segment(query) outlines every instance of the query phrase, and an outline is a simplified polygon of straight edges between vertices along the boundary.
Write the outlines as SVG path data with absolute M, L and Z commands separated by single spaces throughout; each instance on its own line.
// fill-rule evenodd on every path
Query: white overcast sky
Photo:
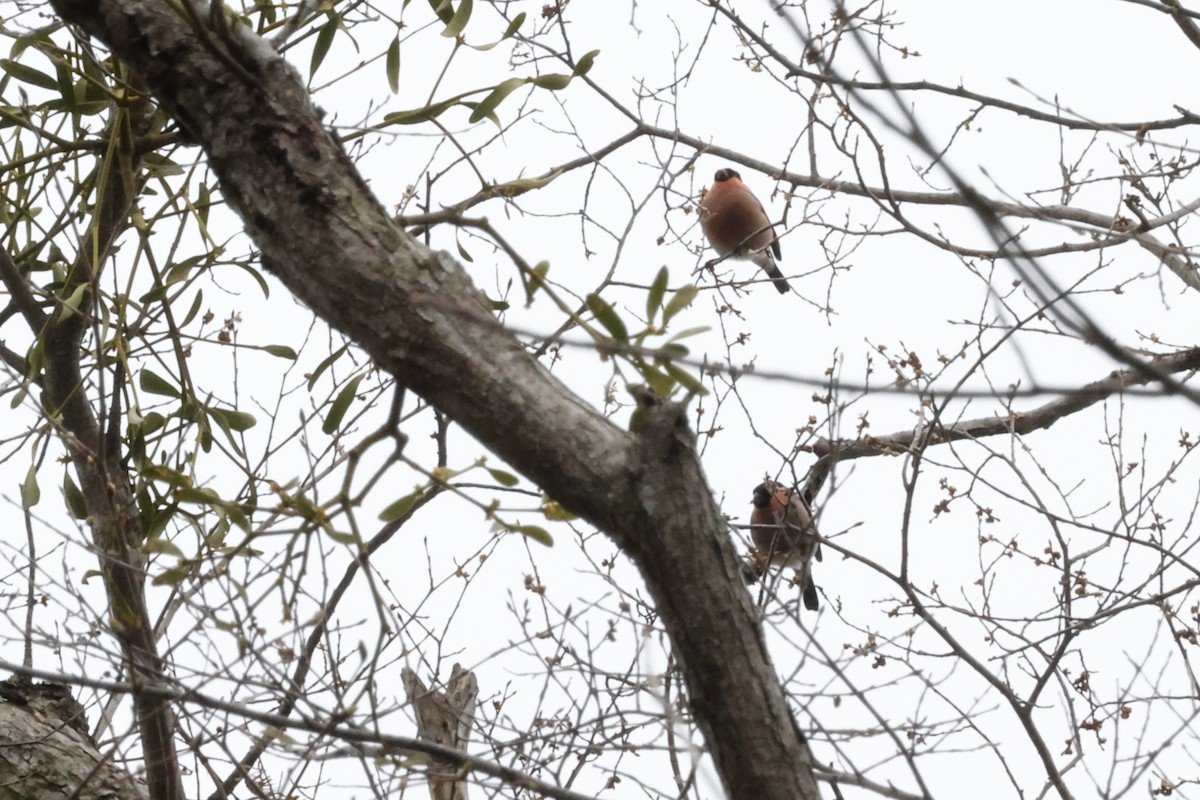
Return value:
M 898 26 L 888 38 L 921 56 L 887 61 L 893 80 L 929 80 L 1048 109 L 1055 103 L 1086 117 L 1112 121 L 1170 118 L 1176 105 L 1200 112 L 1199 50 L 1189 45 L 1168 17 L 1134 3 L 1094 0 L 951 2 L 911 0 L 894 4 Z M 859 383 L 873 345 L 914 349 L 928 363 L 972 336 L 971 322 L 995 314 L 980 283 L 952 256 L 899 236 L 865 241 L 831 284 L 819 250 L 818 231 L 795 225 L 784 234 L 782 268 L 801 295 L 781 296 L 764 284 L 738 300 L 741 319 L 726 318 L 727 334 L 749 333 L 751 343 L 733 352 L 762 370 L 818 380 L 836 359 L 845 381 Z M 491 656 L 518 636 L 504 604 L 524 601 L 520 577 L 536 566 L 557 608 L 583 604 L 606 591 L 563 528 L 549 552 L 511 539 L 496 547 L 469 593 L 439 593 L 426 609 L 432 622 L 461 601 L 460 623 L 445 634 L 446 652 L 410 654 L 409 664 L 423 670 L 459 661 L 477 669 L 482 696 L 488 698 L 528 665 Z M 807 112 L 790 92 L 733 60 L 742 52 L 727 23 L 718 20 L 702 57 L 670 105 L 652 102 L 642 105 L 650 121 L 804 174 L 804 156 L 788 156 Z M 658 0 L 629 3 L 573 1 L 567 11 L 574 53 L 601 50 L 590 77 L 631 108 L 637 86 L 664 87 L 693 58 L 712 16 L 700 3 Z M 643 144 L 612 155 L 591 190 L 588 212 L 610 231 L 623 232 L 633 203 L 651 199 L 623 242 L 615 268 L 618 281 L 645 285 L 664 264 L 679 287 L 710 254 L 677 195 L 668 210 Z M 754 483 L 783 466 L 768 444 L 789 451 L 797 428 L 826 413 L 808 383 L 746 378 L 740 382 L 744 411 L 728 396 L 716 419 L 724 431 L 702 445 L 705 470 L 726 514 L 744 523 Z M 1091 133 L 1068 133 L 987 109 L 956 144 L 948 164 L 987 195 L 1029 202 L 1021 193 L 1060 185 L 1059 160 L 1088 148 Z M 585 256 L 576 207 L 586 175 L 579 171 L 520 201 L 521 208 L 547 216 L 508 215 L 497 201 L 470 213 L 490 217 L 531 264 L 545 259 L 566 288 L 585 293 L 614 264 L 615 240 L 590 227 Z M 496 182 L 531 176 L 581 154 L 578 143 L 560 132 L 572 125 L 589 151 L 628 131 L 630 124 L 577 84 L 557 94 L 534 96 L 537 111 L 478 159 L 486 178 Z M 839 492 L 821 509 L 823 533 L 894 569 L 904 500 L 902 460 L 876 458 L 839 472 Z M 1127 346 L 1153 331 L 1166 342 L 1193 343 L 1200 298 L 1185 291 L 1144 252 L 1127 246 L 1113 254 L 1120 275 L 1148 274 L 1122 294 L 1092 294 L 1086 302 L 1103 327 Z M 400 94 L 389 94 L 381 61 L 315 95 L 332 124 L 347 127 L 424 104 L 450 42 L 424 36 L 403 50 Z M 947 599 L 979 572 L 976 519 L 964 510 L 933 520 L 931 509 L 942 496 L 928 477 L 917 492 L 913 546 L 913 581 L 926 590 L 936 582 Z M 900 636 L 905 624 L 887 618 L 889 590 L 861 565 L 828 555 L 815 574 L 828 599 L 841 600 L 850 625 L 825 612 L 794 640 L 811 636 L 830 654 L 861 642 L 868 631 Z M 1076 476 L 1073 508 L 1102 510 L 1112 499 L 1112 466 L 1100 442 L 1108 412 L 1099 407 L 1030 438 L 1049 473 Z M 994 384 L 1069 386 L 1101 377 L 1116 366 L 1099 352 L 1047 336 L 1027 338 L 988 361 Z M 424 592 L 430 574 L 443 575 L 490 540 L 476 508 L 433 521 L 419 516 L 404 534 L 431 554 L 388 566 L 393 592 Z M 426 126 L 383 137 L 358 163 L 385 207 L 399 203 L 408 184 L 418 185 L 441 136 Z M 289 343 L 309 319 L 277 284 L 268 303 L 260 304 L 251 283 L 228 275 L 213 303 L 217 317 L 242 312 L 241 341 Z M 1039 768 L 1009 711 L 958 663 L 926 660 L 931 674 L 955 675 L 945 686 L 995 724 L 992 728 L 1031 797 L 1041 785 Z M 1194 407 L 1178 401 L 1138 400 L 1130 403 L 1127 434 L 1152 456 L 1164 453 L 1196 417 Z M 958 753 L 922 763 L 935 797 L 986 796 L 979 787 L 1008 782 L 987 754 Z M 850 437 L 859 414 L 867 413 L 874 434 L 914 427 L 914 399 L 874 393 L 850 407 L 839 433 Z M 504 78 L 508 47 L 459 55 L 435 99 Z M 568 349 L 554 371 L 589 402 L 601 407 L 611 367 L 587 349 Z M 1112 680 L 1153 632 L 1131 616 L 1126 638 L 1088 644 L 1089 669 Z M 716 293 L 705 290 L 678 327 L 711 326 L 711 332 L 690 341 L 694 355 L 722 361 L 725 353 Z M 884 140 L 895 188 L 946 188 L 950 182 L 935 170 L 922 186 L 906 163 L 928 163 L 908 142 L 893 134 Z M 461 237 L 475 261 L 465 267 L 493 298 L 513 272 L 506 261 L 476 239 Z M 940 144 L 972 106 L 923 96 L 911 111 Z M 327 79 L 384 50 L 390 32 L 361 27 L 358 53 L 341 41 L 318 77 Z M 545 300 L 526 311 L 516 286 L 507 322 L 525 332 L 550 333 L 561 321 Z M 1035 514 L 1001 506 L 999 538 L 1021 535 L 1029 548 L 1048 539 Z M 987 245 L 984 230 L 964 212 L 932 207 L 913 216 Z M 859 224 L 874 219 L 864 203 L 840 205 L 818 190 L 799 189 L 788 217 L 795 220 L 808 200 L 824 202 L 827 223 L 849 210 Z M 738 168 L 775 220 L 783 217 L 785 199 L 769 176 Z M 743 2 L 738 11 L 772 20 L 769 38 L 799 61 L 800 46 L 762 2 Z M 866 724 L 863 710 L 819 701 L 811 712 L 831 729 Z M 877 696 L 894 704 L 894 722 L 926 713 L 910 682 Z M 457 201 L 479 188 L 467 169 L 442 185 L 434 204 Z M 1120 197 L 1107 182 L 1078 201 L 1093 211 L 1119 213 Z M 1098 263 L 1096 254 L 1052 262 L 1056 280 L 1073 281 Z M 496 132 L 488 123 L 468 132 L 465 113 L 456 109 L 442 119 L 466 141 L 479 143 Z M 477 44 L 503 28 L 479 2 L 467 38 Z M 1098 176 L 1117 172 L 1116 158 L 1104 142 L 1088 156 Z M 697 192 L 726 161 L 704 155 L 690 184 Z M 797 651 L 777 632 L 771 642 L 779 664 L 794 666 Z M 1040 228 L 1026 244 L 1077 239 L 1070 230 Z M 641 293 L 633 289 L 613 296 L 631 317 L 644 307 Z M 980 399 L 955 406 L 971 417 L 993 414 L 996 404 Z M 663 668 L 661 650 L 648 645 L 639 659 L 647 671 Z M 454 232 L 446 226 L 434 231 L 433 245 L 455 253 Z M 459 436 L 455 453 L 463 465 L 483 452 Z M 517 92 L 498 111 L 507 122 L 525 100 Z M 883 769 L 907 789 L 913 785 L 902 763 Z M 823 671 L 811 680 L 838 693 L 846 687 Z M 874 675 L 864 664 L 855 681 L 882 683 L 896 675 Z M 888 384 L 892 375 L 876 356 L 873 383 Z M 427 4 L 412 3 L 405 19 L 429 19 Z M 302 69 L 309 63 L 307 43 L 288 55 Z M 614 655 L 612 670 L 627 670 L 627 647 Z M 514 3 L 537 17 L 543 2 Z M 397 476 L 397 497 L 417 476 Z M 1164 144 L 1184 144 L 1175 133 L 1154 136 Z M 228 356 L 217 354 L 211 368 L 229 370 Z M 961 633 L 977 642 L 982 630 L 967 625 Z M 1007 613 L 1021 610 L 1021 598 L 1011 594 Z M 593 558 L 613 551 L 592 541 Z M 15 641 L 2 654 L 19 662 Z M 836 314 L 820 313 L 827 294 Z M 801 476 L 812 456 L 797 458 Z M 817 744 L 818 759 L 836 758 Z M 305 356 L 320 360 L 321 344 Z M 1038 201 L 1059 202 L 1052 191 Z
M 887 61 L 893 80 L 928 80 L 1049 109 L 1056 103 L 1086 117 L 1113 121 L 1172 117 L 1174 105 L 1200 109 L 1197 84 L 1189 79 L 1200 57 L 1165 16 L 1127 2 L 950 3 L 918 0 L 895 5 L 898 26 L 888 38 L 921 56 Z M 750 345 L 734 353 L 766 370 L 813 380 L 838 357 L 844 380 L 859 383 L 872 345 L 915 349 L 927 362 L 967 340 L 974 320 L 994 314 L 978 281 L 956 259 L 901 236 L 863 243 L 831 286 L 827 270 L 792 281 L 802 295 L 822 304 L 828 291 L 837 314 L 826 316 L 815 305 L 759 287 L 738 302 L 743 319 L 726 321 L 732 332 L 750 333 Z M 803 174 L 804 158 L 787 159 L 805 110 L 788 91 L 733 61 L 741 51 L 727 24 L 718 21 L 704 56 L 680 87 L 674 108 L 648 101 L 643 107 L 651 120 Z M 634 31 L 626 4 L 573 2 L 569 15 L 573 52 L 601 51 L 590 77 L 630 107 L 640 81 L 652 89 L 670 83 L 679 63 L 690 64 L 710 17 L 697 3 L 638 3 Z M 744 523 L 753 484 L 782 465 L 763 440 L 785 451 L 810 414 L 825 417 L 809 384 L 745 379 L 742 398 L 762 440 L 754 436 L 736 407 L 720 411 L 721 434 L 704 444 L 705 470 L 727 513 Z M 1070 160 L 1090 145 L 1090 133 L 1068 134 L 988 109 L 958 141 L 947 163 L 987 195 L 1027 202 L 1022 193 L 1060 186 L 1059 158 Z M 601 176 L 592 187 L 590 213 L 611 231 L 622 231 L 634 203 L 651 193 L 649 207 L 625 238 L 616 271 L 619 280 L 644 284 L 665 264 L 677 286 L 710 254 L 689 251 L 704 246 L 697 228 L 659 246 L 667 213 L 643 148 L 636 145 L 605 160 L 617 178 Z M 579 154 L 578 144 L 558 133 L 572 124 L 590 150 L 627 131 L 630 125 L 578 86 L 531 102 L 541 110 L 480 158 L 486 179 L 500 181 L 534 175 Z M 614 242 L 591 228 L 585 258 L 578 219 L 562 203 L 581 197 L 582 172 L 522 201 L 520 207 L 549 216 L 519 218 L 494 203 L 482 208 L 532 263 L 546 258 L 563 285 L 583 293 L 613 264 Z M 821 515 L 824 533 L 894 569 L 904 497 L 900 459 L 870 459 L 854 466 Z M 918 488 L 913 545 L 913 582 L 949 597 L 979 574 L 976 519 L 966 511 L 933 521 L 930 509 L 942 496 L 929 479 Z M 1137 282 L 1124 295 L 1091 295 L 1087 305 L 1118 341 L 1136 346 L 1138 331 L 1185 343 L 1193 340 L 1198 299 L 1167 277 Z M 1112 508 L 1112 467 L 1098 442 L 1106 412 L 1100 407 L 1032 438 L 1038 457 L 1055 478 L 1077 477 L 1070 504 L 1075 511 Z M 497 593 L 520 592 L 513 579 L 534 561 L 559 608 L 582 601 L 597 590 L 564 533 L 553 552 L 503 546 L 490 557 L 496 588 L 465 595 L 466 618 L 492 619 L 503 630 L 506 613 L 496 618 Z M 828 597 L 840 600 L 857 631 L 824 613 L 811 634 L 830 654 L 874 631 L 893 636 L 904 629 L 886 618 L 888 590 L 855 563 L 828 557 L 816 574 Z M 1068 386 L 1101 377 L 1115 365 L 1095 351 L 1044 335 L 991 358 L 987 375 L 996 384 Z M 383 112 L 421 105 L 447 45 L 404 52 L 400 97 L 389 97 L 378 62 L 361 82 L 318 93 L 316 100 L 341 125 L 362 119 L 369 99 Z M 954 675 L 944 687 L 984 719 L 1026 788 L 1040 786 L 1040 768 L 1009 711 L 955 660 L 923 662 L 933 676 Z M 437 136 L 384 138 L 361 165 L 383 203 L 390 206 L 420 177 Z M 925 761 L 922 773 L 935 796 L 954 796 L 1005 780 L 994 758 L 963 754 Z M 1129 431 L 1146 431 L 1148 450 L 1167 449 L 1195 409 L 1176 401 L 1134 402 Z M 1088 642 L 1089 669 L 1112 680 L 1155 631 L 1133 616 L 1122 641 Z M 840 432 L 851 436 L 857 414 L 867 413 L 875 434 L 914 426 L 913 400 L 876 394 L 854 404 Z M 602 403 L 607 365 L 582 348 L 569 351 L 555 370 L 591 403 Z M 496 644 L 463 627 L 446 638 L 465 649 L 453 658 L 478 667 L 483 693 L 507 679 L 504 667 L 486 661 Z M 949 181 L 935 170 L 923 186 L 905 163 L 929 161 L 902 138 L 885 138 L 894 187 L 912 189 L 945 188 Z M 939 144 L 972 106 L 922 95 L 913 113 Z M 788 275 L 804 274 L 821 261 L 816 232 L 799 225 L 786 231 L 782 266 Z M 438 97 L 495 80 L 496 51 L 456 61 Z M 713 326 L 712 334 L 693 340 L 693 352 L 721 360 L 724 353 L 714 293 L 704 292 L 684 324 Z M 466 266 L 492 297 L 511 272 L 502 257 L 464 236 L 475 262 Z M 428 542 L 436 557 L 458 561 L 488 534 L 467 511 L 458 537 Z M 985 246 L 986 234 L 967 213 L 934 207 L 913 215 Z M 997 537 L 1020 536 L 1027 548 L 1049 539 L 1034 515 L 1003 507 Z M 508 322 L 524 331 L 549 333 L 559 322 L 547 304 L 521 310 L 519 289 Z M 913 699 L 912 683 L 901 683 L 891 696 L 895 716 L 925 720 L 948 712 Z M 829 702 L 816 705 L 812 712 L 831 728 L 865 723 L 861 710 Z M 783 216 L 784 200 L 768 176 L 740 170 L 775 219 Z M 1159 270 L 1142 250 L 1122 248 L 1116 255 L 1121 275 Z M 1097 264 L 1095 254 L 1053 263 L 1056 280 L 1072 281 Z M 1079 201 L 1090 209 L 1118 213 L 1120 197 L 1106 183 Z M 470 142 L 493 135 L 490 125 L 467 132 L 463 112 L 452 112 L 444 121 Z M 1042 228 L 1028 235 L 1028 245 L 1073 240 L 1070 230 Z M 1106 143 L 1089 156 L 1098 176 L 1118 170 Z M 460 169 L 461 195 L 444 188 L 437 201 L 449 203 L 477 189 L 470 171 Z M 725 161 L 702 156 L 693 183 L 696 192 Z M 772 635 L 778 661 L 791 666 L 797 653 L 782 636 Z M 771 39 L 794 55 L 800 48 L 774 19 Z M 968 417 L 992 414 L 996 405 L 980 400 L 958 405 Z M 454 253 L 453 232 L 436 230 L 433 243 Z M 813 683 L 836 694 L 846 687 L 823 673 Z M 648 671 L 664 666 L 651 647 L 641 663 Z M 765 4 L 741 3 L 738 10 L 767 17 Z M 695 220 L 672 210 L 674 230 L 683 230 Z M 506 122 L 520 105 L 513 96 L 499 111 Z M 888 369 L 876 359 L 875 383 L 889 382 Z M 423 559 L 410 565 L 415 586 L 427 567 Z M 901 786 L 912 786 L 902 764 L 892 774 Z M 1006 613 L 1022 610 L 1021 598 L 1009 593 Z M 629 314 L 641 310 L 640 294 L 628 293 Z M 796 204 L 826 195 L 801 188 Z M 859 222 L 874 218 L 859 204 L 852 206 Z M 959 633 L 975 641 L 983 632 L 969 625 Z M 271 303 L 275 311 L 288 304 L 280 292 Z M 1036 201 L 1059 202 L 1052 190 Z M 1156 140 L 1181 143 L 1171 132 Z M 868 669 L 856 681 L 875 682 Z M 833 203 L 827 221 L 843 212 Z

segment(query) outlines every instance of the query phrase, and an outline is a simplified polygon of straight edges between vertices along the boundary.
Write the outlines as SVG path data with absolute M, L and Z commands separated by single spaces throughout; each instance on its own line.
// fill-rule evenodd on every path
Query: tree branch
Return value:
M 43 343 L 44 363 L 42 374 L 43 401 L 71 458 L 87 508 L 88 519 L 108 597 L 110 625 L 121 646 L 126 668 L 135 688 L 161 682 L 164 678 L 146 602 L 141 514 L 136 503 L 131 479 L 119 451 L 110 446 L 88 396 L 81 362 L 83 337 L 89 323 L 100 269 L 121 232 L 125 230 L 138 185 L 138 160 L 133 151 L 134 129 L 151 117 L 148 100 L 125 107 L 114 105 L 108 134 L 116 140 L 111 156 L 100 157 L 91 179 L 96 191 L 92 223 L 88 227 L 60 293 L 63 299 L 77 292 L 80 299 L 74 309 L 62 302 L 53 314 L 45 315 L 45 326 L 33 332 Z M 174 740 L 175 720 L 169 702 L 135 690 L 134 704 L 150 793 L 157 800 L 184 800 L 182 781 Z M 27 322 L 36 321 L 37 315 L 26 313 Z
M 1003 434 L 1026 434 L 1051 427 L 1058 421 L 1130 387 L 1147 384 L 1155 379 L 1141 370 L 1124 369 L 1114 371 L 1107 376 L 1081 387 L 1078 391 L 1025 412 L 1015 412 L 1007 416 L 995 416 L 962 421 L 951 425 L 939 424 L 935 431 L 927 431 L 924 427 L 878 436 L 866 436 L 856 440 L 831 440 L 822 438 L 806 449 L 820 457 L 806 482 L 805 496 L 810 498 L 820 491 L 833 465 L 839 462 L 873 456 L 902 454 L 918 444 L 936 445 Z M 1165 374 L 1200 371 L 1200 348 L 1192 348 L 1181 352 L 1153 358 L 1150 363 Z
M 25 668 L 0 660 L 0 669 L 27 678 L 52 681 L 61 688 L 66 685 L 83 686 L 115 694 L 132 694 L 140 691 L 164 703 L 192 704 L 201 707 L 222 711 L 240 719 L 256 722 L 273 729 L 303 731 L 322 737 L 354 743 L 359 754 L 365 749 L 362 745 L 374 746 L 373 755 L 380 756 L 402 753 L 420 753 L 437 762 L 454 768 L 475 771 L 557 800 L 596 800 L 577 792 L 562 789 L 528 774 L 426 739 L 388 735 L 350 725 L 341 725 L 330 719 L 297 719 L 282 714 L 258 711 L 237 703 L 193 691 L 176 689 L 162 684 L 137 689 L 129 684 L 62 674 Z
M 373 196 L 334 136 L 324 129 L 296 72 L 261 39 L 238 25 L 226 45 L 241 48 L 236 61 L 254 74 L 257 86 L 246 86 L 203 46 L 170 6 L 155 0 L 56 0 L 53 5 L 64 17 L 97 37 L 140 73 L 163 105 L 205 149 L 224 193 L 262 253 L 264 264 L 317 314 L 358 342 L 378 363 L 572 511 L 609 535 L 640 569 L 682 667 L 694 712 L 729 797 L 749 800 L 816 798 L 810 751 L 797 733 L 741 577 L 737 554 L 706 482 L 681 408 L 670 404 L 645 409 L 644 428 L 637 435 L 621 430 L 571 393 L 494 320 L 464 331 L 459 321 L 464 314 L 484 317 L 491 312 L 461 266 L 447 254 L 430 252 L 399 230 Z

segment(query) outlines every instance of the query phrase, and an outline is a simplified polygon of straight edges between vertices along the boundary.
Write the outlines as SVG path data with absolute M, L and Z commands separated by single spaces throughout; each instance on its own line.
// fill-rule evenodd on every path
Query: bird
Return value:
M 722 257 L 751 260 L 771 278 L 777 290 L 782 294 L 789 291 L 789 285 L 776 265 L 776 260 L 781 258 L 781 248 L 770 221 L 760 201 L 742 181 L 739 173 L 732 168 L 723 168 L 716 171 L 713 184 L 702 195 L 699 206 L 699 215 L 701 228 L 713 249 Z
M 811 562 L 814 556 L 820 561 L 819 541 L 810 509 L 798 492 L 787 489 L 770 480 L 765 480 L 753 490 L 753 511 L 751 515 L 751 537 L 755 548 L 761 553 L 767 564 L 794 567 L 796 574 L 793 582 L 801 586 L 804 606 L 813 611 L 819 610 L 819 597 L 812 579 Z

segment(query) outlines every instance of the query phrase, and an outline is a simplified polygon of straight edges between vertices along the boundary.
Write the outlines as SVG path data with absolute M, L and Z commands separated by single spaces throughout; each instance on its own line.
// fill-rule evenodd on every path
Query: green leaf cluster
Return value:
M 643 382 L 661 397 L 669 397 L 680 389 L 690 394 L 704 395 L 708 392 L 697 376 L 674 362 L 688 357 L 690 352 L 683 340 L 707 330 L 705 326 L 689 328 L 667 336 L 670 323 L 677 315 L 692 304 L 698 295 L 698 289 L 690 283 L 668 294 L 669 270 L 664 266 L 658 271 L 647 293 L 645 322 L 632 334 L 629 325 L 613 305 L 597 294 L 589 294 L 584 302 L 593 319 L 603 328 L 604 333 L 592 332 L 601 352 L 607 356 L 618 356 L 630 362 Z

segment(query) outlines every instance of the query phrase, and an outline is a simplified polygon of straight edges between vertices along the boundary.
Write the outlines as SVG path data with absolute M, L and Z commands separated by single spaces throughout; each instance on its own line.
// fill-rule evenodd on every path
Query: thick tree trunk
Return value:
M 296 73 L 267 44 L 240 27 L 225 39 L 212 30 L 200 36 L 162 0 L 53 0 L 61 16 L 97 37 L 141 74 L 164 108 L 204 147 L 230 204 L 241 216 L 267 267 L 320 316 L 358 342 L 376 361 L 572 511 L 607 533 L 639 566 L 681 664 L 693 709 L 729 795 L 747 800 L 816 798 L 810 753 L 797 732 L 762 639 L 728 532 L 704 479 L 682 408 L 669 403 L 645 409 L 645 424 L 637 435 L 620 430 L 569 392 L 502 329 L 460 265 L 447 255 L 425 249 L 396 227 L 368 189 L 337 141 L 323 128 Z
M 55 684 L 0 681 L 0 800 L 61 800 L 68 797 L 80 800 L 146 800 L 145 788 L 118 765 L 98 752 L 88 735 L 82 706 L 72 698 L 69 687 Z

